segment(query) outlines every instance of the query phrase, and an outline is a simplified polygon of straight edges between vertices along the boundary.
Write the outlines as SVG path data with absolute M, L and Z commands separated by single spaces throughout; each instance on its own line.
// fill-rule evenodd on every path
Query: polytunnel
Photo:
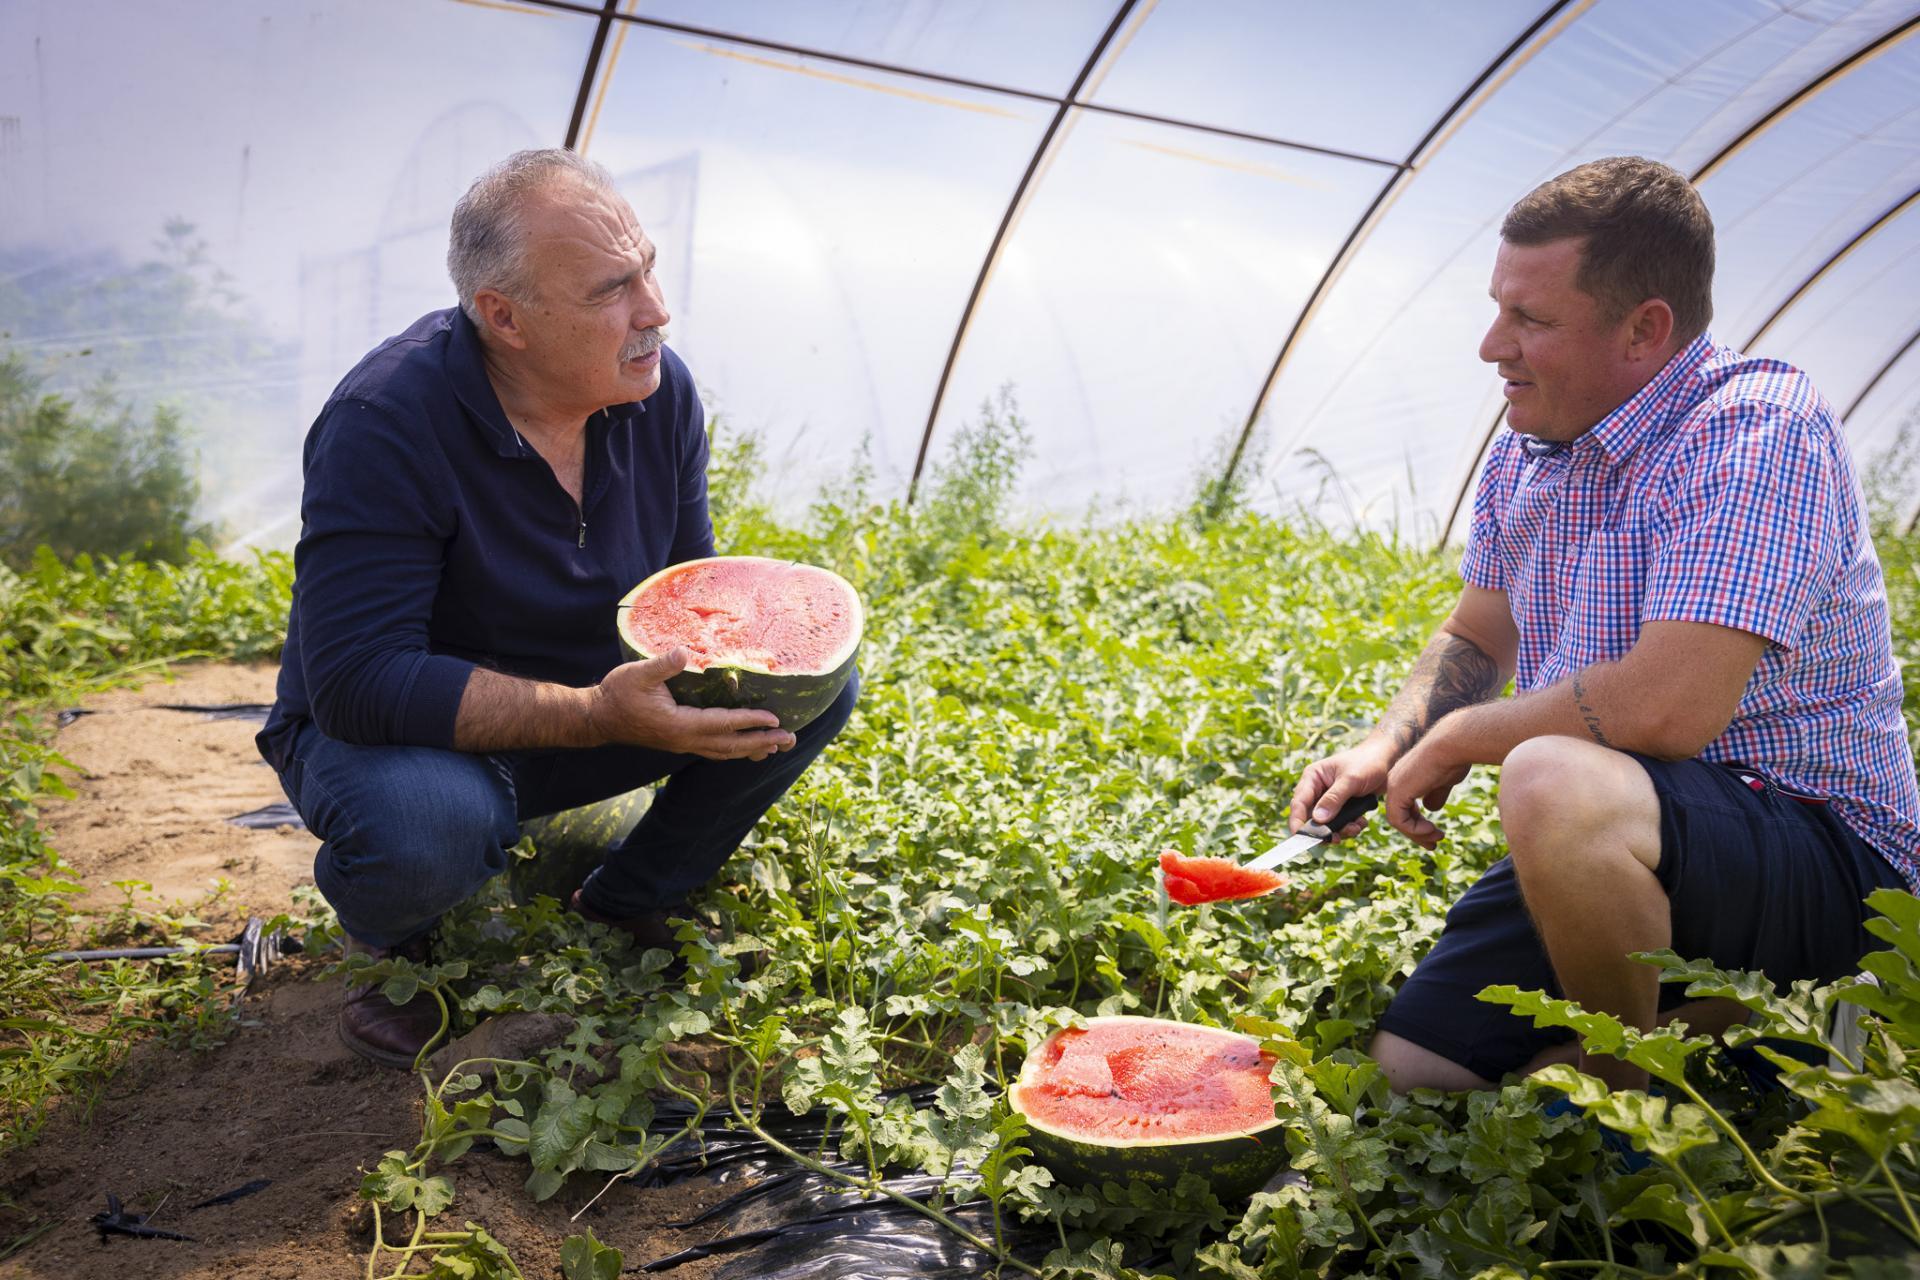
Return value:
M 1920 195 L 1920 0 L 0 0 L 0 1276 L 612 1280 L 1279 1280 L 1920 1276 Z M 1516 200 L 1582 167 L 1543 220 L 1499 233 Z M 1703 340 L 1701 207 L 1716 226 L 1712 345 Z
M 516 148 L 565 143 L 608 165 L 659 249 L 675 344 L 726 428 L 759 435 L 779 495 L 800 500 L 866 457 L 881 494 L 908 496 L 958 428 L 1006 389 L 1030 428 L 1025 504 L 1050 514 L 1171 506 L 1229 467 L 1263 509 L 1306 509 L 1432 541 L 1456 535 L 1478 461 L 1500 421 L 1499 383 L 1475 356 L 1501 214 L 1535 183 L 1594 157 L 1631 152 L 1664 160 L 1695 178 L 1719 229 L 1715 337 L 1805 367 L 1840 412 L 1862 463 L 1894 447 L 1920 399 L 1920 13 L 1915 0 L 1485 0 L 1317 5 L 1255 0 L 824 0 L 800 6 L 771 0 L 198 0 L 14 0 L 0 9 L 0 327 L 6 349 L 62 388 L 110 383 L 137 400 L 174 404 L 195 434 L 209 511 L 235 544 L 288 545 L 297 531 L 300 438 L 331 385 L 372 345 L 453 298 L 443 267 L 450 207 L 475 174 Z

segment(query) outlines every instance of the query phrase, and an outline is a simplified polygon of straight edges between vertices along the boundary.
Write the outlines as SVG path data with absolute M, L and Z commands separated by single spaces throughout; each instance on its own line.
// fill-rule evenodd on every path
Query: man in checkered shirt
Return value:
M 1498 310 L 1479 351 L 1505 381 L 1508 427 L 1493 444 L 1475 498 L 1460 600 L 1367 740 L 1306 769 L 1292 800 L 1292 826 L 1329 818 L 1350 795 L 1384 792 L 1385 820 L 1425 848 L 1441 839 L 1434 812 L 1475 763 L 1502 765 L 1498 804 L 1510 852 L 1455 903 L 1440 940 L 1393 1000 L 1369 1049 L 1395 1088 L 1475 1089 L 1553 1062 L 1574 1062 L 1617 1087 L 1645 1087 L 1646 1073 L 1473 997 L 1493 982 L 1552 991 L 1646 1029 L 1674 1015 L 1696 1030 L 1721 1031 L 1745 1014 L 1730 1002 L 1685 1000 L 1629 953 L 1662 949 L 1787 981 L 1843 977 L 1870 946 L 1863 897 L 1881 887 L 1920 889 L 1920 807 L 1881 575 L 1841 423 L 1805 374 L 1779 361 L 1744 357 L 1708 335 L 1714 251 L 1710 214 L 1682 174 L 1637 157 L 1586 163 L 1528 193 L 1507 215 L 1489 289 Z

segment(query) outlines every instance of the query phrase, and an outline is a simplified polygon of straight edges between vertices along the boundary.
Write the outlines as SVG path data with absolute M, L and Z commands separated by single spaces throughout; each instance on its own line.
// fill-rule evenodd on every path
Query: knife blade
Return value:
M 1368 794 L 1352 796 L 1327 824 L 1308 822 L 1299 831 L 1243 865 L 1246 869 L 1255 871 L 1272 869 L 1296 860 L 1333 839 L 1336 833 L 1378 806 L 1380 796 Z

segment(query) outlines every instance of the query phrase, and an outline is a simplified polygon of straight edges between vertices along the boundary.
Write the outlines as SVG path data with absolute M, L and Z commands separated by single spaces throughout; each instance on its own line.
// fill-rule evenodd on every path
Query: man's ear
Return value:
M 524 349 L 528 343 L 519 322 L 519 308 L 515 302 L 496 290 L 484 288 L 476 291 L 474 298 L 474 309 L 479 313 L 481 329 L 492 339 L 516 350 Z
M 1656 359 L 1662 363 L 1671 355 L 1669 346 L 1675 331 L 1674 315 L 1671 306 L 1664 299 L 1652 298 L 1641 303 L 1629 313 L 1627 328 L 1627 356 L 1634 360 Z

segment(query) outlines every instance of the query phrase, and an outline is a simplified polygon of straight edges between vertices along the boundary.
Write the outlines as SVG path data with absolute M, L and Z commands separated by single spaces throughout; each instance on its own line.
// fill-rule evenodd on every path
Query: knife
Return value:
M 1327 824 L 1310 822 L 1303 825 L 1298 832 L 1243 865 L 1245 869 L 1255 871 L 1271 869 L 1299 859 L 1311 851 L 1330 842 L 1336 833 L 1377 807 L 1380 797 L 1371 793 L 1351 797 Z

